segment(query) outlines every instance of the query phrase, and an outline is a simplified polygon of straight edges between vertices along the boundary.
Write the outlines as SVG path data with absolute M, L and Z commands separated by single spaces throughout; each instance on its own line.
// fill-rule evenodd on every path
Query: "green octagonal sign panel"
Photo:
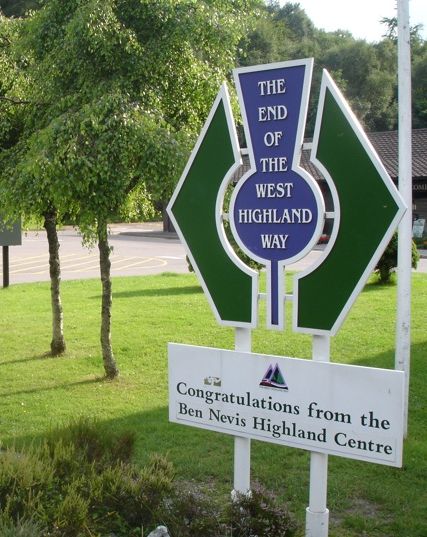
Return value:
M 330 241 L 317 263 L 294 278 L 293 327 L 295 331 L 317 334 L 336 334 L 383 252 L 406 209 L 403 201 L 361 126 L 330 76 L 324 70 L 310 160 L 322 173 L 330 188 L 334 209 L 333 214 L 334 222 Z M 258 273 L 247 266 L 238 258 L 227 239 L 222 222 L 222 207 L 225 191 L 233 174 L 242 163 L 227 89 L 225 83 L 220 90 L 171 200 L 167 210 L 203 287 L 216 318 L 220 324 L 238 327 L 257 327 Z M 286 71 L 277 80 L 276 69 L 312 68 L 310 59 L 237 70 L 241 75 L 255 77 L 253 85 L 264 99 L 268 89 L 276 99 L 273 103 L 256 100 L 251 92 L 245 106 L 239 93 L 249 150 L 251 147 L 248 123 L 255 135 L 265 122 L 264 111 L 289 110 L 286 117 L 297 114 L 298 106 L 284 100 L 287 91 L 291 92 L 291 74 Z M 254 157 L 249 151 L 251 167 L 245 178 L 255 195 L 247 195 L 239 214 L 254 216 L 258 214 L 286 214 L 285 199 L 277 199 L 272 210 L 261 189 L 272 186 L 277 174 L 277 185 L 289 186 L 289 192 L 295 192 L 295 179 L 288 165 L 279 168 L 273 178 L 252 185 L 249 180 L 257 169 Z M 289 150 L 284 141 L 289 134 L 289 122 L 284 130 L 269 125 L 259 145 L 266 151 L 277 149 L 279 156 L 260 158 L 262 176 L 264 162 L 287 162 Z M 272 310 L 277 316 L 266 326 L 282 328 L 283 294 L 271 292 L 279 301 Z M 294 161 L 298 171 L 300 150 L 305 123 L 305 114 L 301 114 L 297 123 L 301 140 L 295 147 Z M 283 289 L 285 260 L 276 271 L 277 289 Z M 289 235 L 276 235 L 284 239 L 276 248 L 290 247 Z M 322 229 L 324 213 L 320 210 L 317 228 Z M 231 218 L 231 229 L 235 234 L 236 222 Z M 242 180 L 234 193 L 243 191 Z M 259 261 L 258 257 L 245 250 L 251 258 Z M 247 225 L 249 234 L 257 227 Z M 267 232 L 262 228 L 260 232 L 262 239 Z M 288 259 L 285 251 L 281 259 Z M 237 202 L 234 196 L 230 206 Z M 308 94 L 308 83 L 304 91 Z
M 334 224 L 332 236 L 323 256 L 313 268 L 296 276 L 294 287 L 294 330 L 303 332 L 334 335 L 339 329 L 349 310 L 377 263 L 406 209 L 402 199 L 362 128 L 330 76 L 324 70 L 311 156 L 312 162 L 321 170 L 331 189 L 334 205 Z
M 227 88 L 224 84 L 220 90 L 167 209 L 168 213 L 193 265 L 217 319 L 221 324 L 240 327 L 255 327 L 257 323 L 257 311 L 258 277 L 257 273 L 245 265 L 234 253 L 227 240 L 221 220 L 221 208 L 224 191 L 231 176 L 241 164 L 240 150 L 235 129 Z

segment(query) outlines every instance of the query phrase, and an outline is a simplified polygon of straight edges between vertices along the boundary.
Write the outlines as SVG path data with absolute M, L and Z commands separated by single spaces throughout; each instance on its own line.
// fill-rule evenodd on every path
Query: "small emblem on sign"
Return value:
M 205 377 L 204 382 L 205 385 L 210 385 L 217 386 L 217 387 L 221 386 L 221 379 L 218 377 L 208 376 L 210 377 Z
M 288 387 L 283 376 L 281 371 L 277 363 L 274 367 L 270 365 L 261 382 L 260 381 L 260 386 L 274 388 L 283 390 L 288 391 Z

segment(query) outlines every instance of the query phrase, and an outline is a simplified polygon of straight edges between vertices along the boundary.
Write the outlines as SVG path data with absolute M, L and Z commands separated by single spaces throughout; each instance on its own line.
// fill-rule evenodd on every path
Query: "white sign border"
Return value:
M 334 207 L 334 223 L 330 239 L 325 249 L 316 262 L 304 271 L 299 272 L 294 276 L 293 291 L 294 295 L 293 310 L 293 331 L 301 333 L 333 336 L 337 334 L 354 303 L 366 283 L 404 214 L 407 207 L 357 118 L 346 101 L 343 95 L 326 69 L 324 68 L 322 78 L 310 160 L 322 173 L 331 191 Z M 398 208 L 397 213 L 346 303 L 331 329 L 327 330 L 303 327 L 298 326 L 298 284 L 299 280 L 316 270 L 325 260 L 333 248 L 339 231 L 340 217 L 340 208 L 339 199 L 334 182 L 328 171 L 317 158 L 317 152 L 326 93 L 328 89 L 331 93 L 378 172 Z
M 230 435 L 243 437 L 314 452 L 337 456 L 394 467 L 401 467 L 403 455 L 403 414 L 404 372 L 393 370 L 327 362 L 318 362 L 297 358 L 241 352 L 222 349 L 181 344 L 169 343 L 168 347 L 169 363 L 169 420 L 176 423 Z M 279 362 L 285 360 L 290 360 L 294 363 L 299 363 L 306 368 L 312 368 L 315 372 L 322 368 L 339 370 L 347 374 L 352 372 L 365 370 L 368 374 L 370 370 L 374 375 L 379 375 L 383 372 L 394 377 L 399 378 L 402 406 L 401 412 L 394 427 L 401 433 L 396 441 L 396 453 L 393 461 L 386 458 L 372 457 L 351 452 L 351 456 L 346 452 L 338 450 L 333 450 L 328 447 L 324 448 L 318 445 L 304 445 L 300 442 L 292 442 L 289 438 L 285 441 L 262 435 L 258 436 L 250 432 L 245 432 L 240 429 L 234 430 L 216 425 L 212 426 L 189 419 L 177 419 L 171 404 L 171 394 L 175 392 L 175 380 L 172 370 L 171 353 L 182 351 L 190 353 L 199 353 L 198 359 L 202 353 L 211 353 L 209 363 L 213 363 L 216 354 L 224 354 L 230 358 L 234 355 L 243 356 L 247 359 L 265 358 L 272 363 Z

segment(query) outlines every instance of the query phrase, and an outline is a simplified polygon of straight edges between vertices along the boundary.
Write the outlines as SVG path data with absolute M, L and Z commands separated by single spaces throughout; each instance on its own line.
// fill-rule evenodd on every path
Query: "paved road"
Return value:
M 113 276 L 143 275 L 167 272 L 188 273 L 184 249 L 175 234 L 162 233 L 160 224 L 146 224 L 118 224 L 111 227 L 110 243 L 113 248 L 111 259 Z M 37 232 L 30 232 L 24 235 L 22 246 L 9 247 L 10 267 L 10 285 L 14 284 L 49 280 L 48 248 L 45 230 Z M 99 268 L 98 251 L 96 247 L 91 250 L 83 246 L 79 235 L 73 228 L 66 228 L 59 232 L 62 280 L 99 278 Z M 322 252 L 313 251 L 301 261 L 289 266 L 289 270 L 303 270 L 312 265 Z M 427 272 L 427 258 L 420 260 L 418 271 Z M 3 278 L 0 264 L 0 283 Z
M 144 275 L 165 272 L 188 272 L 184 250 L 175 234 L 161 234 L 159 225 L 148 224 L 140 225 L 130 225 L 112 226 L 109 241 L 113 249 L 111 256 L 111 270 L 113 276 L 122 275 Z M 48 246 L 45 230 L 37 232 L 29 232 L 22 237 L 22 246 L 9 247 L 10 279 L 10 285 L 27 282 L 49 281 Z M 72 227 L 59 231 L 61 268 L 61 275 L 63 280 L 94 278 L 99 277 L 99 263 L 98 250 L 96 246 L 90 249 L 82 245 L 81 237 Z M 0 266 L 1 282 L 3 278 Z

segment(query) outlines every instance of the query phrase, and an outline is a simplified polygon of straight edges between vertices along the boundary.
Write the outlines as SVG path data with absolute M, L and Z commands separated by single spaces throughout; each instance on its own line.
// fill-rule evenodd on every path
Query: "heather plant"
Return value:
M 263 536 L 286 537 L 292 537 L 296 531 L 296 525 L 286 503 L 279 502 L 275 495 L 267 490 L 261 485 L 256 483 L 252 488 L 251 494 L 237 494 L 235 500 L 230 504 L 229 517 L 233 537 L 259 537 Z
M 226 517 L 217 501 L 207 491 L 193 485 L 190 486 L 186 484 L 175 488 L 173 495 L 166 503 L 162 514 L 162 518 L 169 530 L 170 534 L 176 537 L 198 537 L 202 535 L 212 537 L 221 537 L 229 534 L 229 528 L 226 523 Z
M 113 535 L 117 537 L 140 536 L 143 528 L 146 533 L 161 524 L 167 526 L 172 537 L 226 537 L 253 537 L 273 534 L 278 537 L 292 537 L 295 526 L 285 504 L 279 504 L 273 495 L 257 485 L 249 496 L 238 494 L 234 501 L 220 502 L 212 489 L 207 490 L 174 482 L 174 468 L 163 455 L 153 454 L 144 467 L 137 467 L 130 460 L 133 451 L 134 435 L 126 431 L 113 435 L 91 420 L 79 419 L 64 429 L 53 430 L 44 441 L 19 449 L 12 447 L 3 450 L 0 459 L 0 537 L 72 537 Z
M 87 420 L 78 420 L 64 430 L 54 430 L 43 442 L 19 449 L 12 447 L 3 450 L 0 460 L 0 521 L 5 529 L 0 535 L 6 535 L 6 528 L 11 535 L 22 536 L 38 537 L 38 532 L 28 533 L 26 528 L 47 528 L 39 534 L 55 537 L 76 537 L 87 534 L 94 535 L 114 534 L 120 536 L 141 535 L 141 526 L 148 527 L 155 526 L 159 506 L 172 489 L 173 469 L 166 459 L 154 454 L 143 468 L 138 468 L 129 461 L 133 450 L 134 434 L 126 431 L 115 435 L 106 432 L 94 422 Z
M 28 520 L 22 519 L 15 522 L 8 517 L 1 517 L 0 522 L 0 535 L 3 537 L 44 537 L 46 534 L 44 529 L 37 523 L 30 519 Z

